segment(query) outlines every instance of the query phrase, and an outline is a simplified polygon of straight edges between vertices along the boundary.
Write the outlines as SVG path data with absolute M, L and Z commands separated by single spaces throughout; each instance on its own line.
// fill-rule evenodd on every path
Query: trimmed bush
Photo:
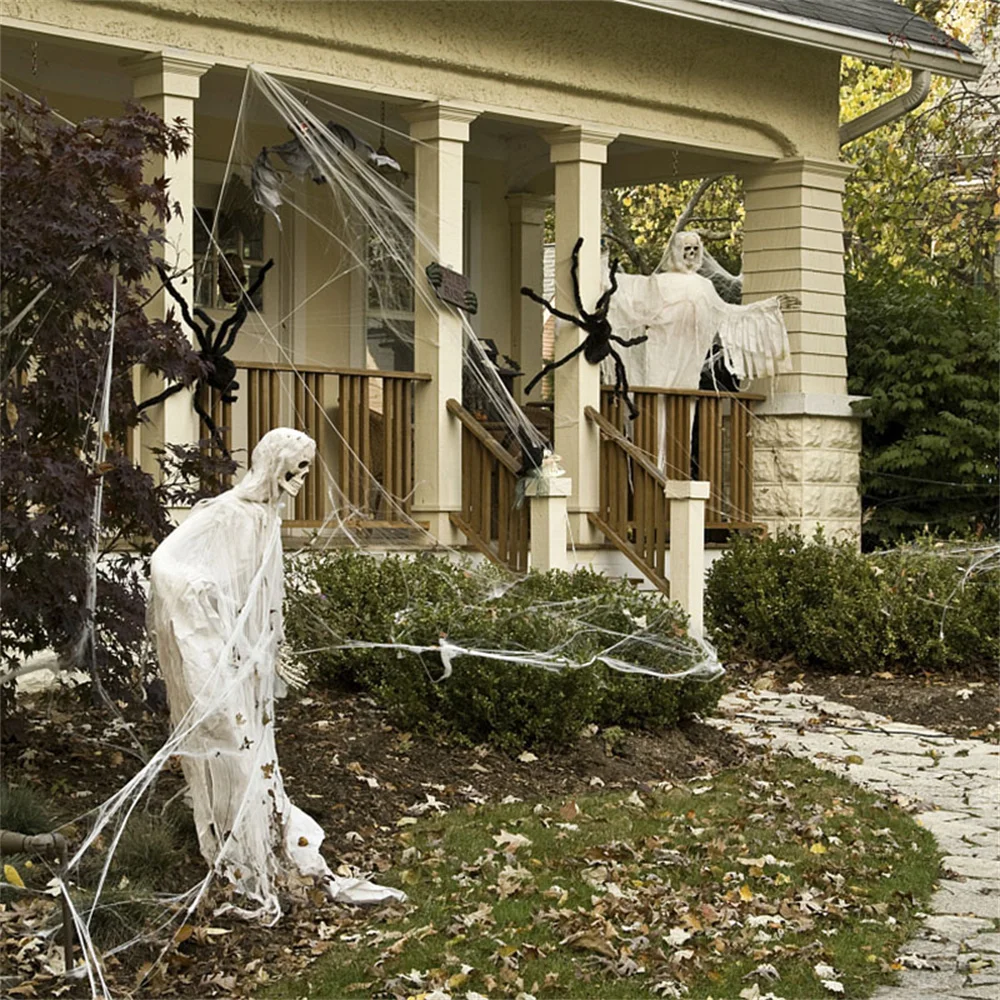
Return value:
M 567 744 L 589 723 L 641 727 L 673 725 L 715 705 L 722 686 L 688 679 L 671 681 L 613 670 L 597 658 L 602 655 L 665 673 L 691 667 L 693 644 L 685 638 L 687 621 L 675 604 L 593 572 L 531 574 L 515 583 L 504 579 L 491 567 L 476 567 L 425 557 L 412 560 L 347 553 L 300 561 L 292 574 L 285 627 L 293 648 L 311 650 L 303 656 L 321 682 L 370 691 L 400 726 L 462 735 L 466 739 L 513 748 L 537 744 Z M 442 639 L 471 653 L 450 658 L 450 676 L 438 652 L 417 654 L 397 648 L 328 648 L 353 641 L 436 647 Z M 557 654 L 559 670 L 543 658 L 533 663 L 491 658 L 487 652 L 509 653 L 529 660 L 539 654 Z
M 706 586 L 706 621 L 724 659 L 794 660 L 799 665 L 844 672 L 944 669 L 983 671 L 991 669 L 1000 653 L 996 612 L 1000 596 L 997 570 L 974 573 L 963 583 L 967 550 L 927 540 L 907 548 L 865 557 L 849 542 L 828 543 L 820 532 L 808 542 L 797 531 L 785 530 L 770 538 L 734 536 L 730 547 L 710 570 Z

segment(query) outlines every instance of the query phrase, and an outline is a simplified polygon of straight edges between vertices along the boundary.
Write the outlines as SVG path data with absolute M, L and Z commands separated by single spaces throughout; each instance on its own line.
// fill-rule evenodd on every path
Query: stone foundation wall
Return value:
M 765 524 L 770 532 L 782 527 L 797 526 L 808 536 L 821 524 L 828 539 L 857 538 L 860 533 L 860 472 L 861 420 L 853 417 L 807 415 L 760 415 L 754 422 L 754 520 Z

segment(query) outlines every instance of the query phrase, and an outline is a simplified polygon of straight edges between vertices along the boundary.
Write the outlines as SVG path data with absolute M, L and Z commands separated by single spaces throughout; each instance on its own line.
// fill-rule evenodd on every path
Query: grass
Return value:
M 646 795 L 604 794 L 577 801 L 473 808 L 420 823 L 398 835 L 403 851 L 394 875 L 411 896 L 406 914 L 377 921 L 365 913 L 328 943 L 329 951 L 302 977 L 272 985 L 266 996 L 287 998 L 420 997 L 515 996 L 600 998 L 614 1000 L 655 995 L 721 1000 L 771 992 L 787 1000 L 825 996 L 864 997 L 894 976 L 897 950 L 911 934 L 937 877 L 939 857 L 932 837 L 905 814 L 839 778 L 800 761 L 771 757 L 743 768 Z M 844 987 L 828 993 L 821 978 Z

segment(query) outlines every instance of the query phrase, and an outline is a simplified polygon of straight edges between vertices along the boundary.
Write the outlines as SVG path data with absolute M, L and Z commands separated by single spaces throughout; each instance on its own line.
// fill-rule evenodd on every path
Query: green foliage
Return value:
M 886 545 L 914 534 L 925 524 L 945 533 L 984 529 L 995 536 L 998 528 L 997 493 L 1000 480 L 995 433 L 1000 422 L 1000 344 L 996 335 L 1000 316 L 996 299 L 982 290 L 951 283 L 932 284 L 929 276 L 903 273 L 885 263 L 870 266 L 864 280 L 848 277 L 847 303 L 849 388 L 852 393 L 870 397 L 855 406 L 864 418 L 862 484 L 867 515 L 864 528 L 866 544 Z
M 789 658 L 801 665 L 841 672 L 906 671 L 941 669 L 987 672 L 995 667 L 1000 651 L 996 610 L 1000 599 L 1000 580 L 995 563 L 965 574 L 978 554 L 970 549 L 927 540 L 909 548 L 865 557 L 848 542 L 830 544 L 819 534 L 809 543 L 796 531 L 782 531 L 770 538 L 734 537 L 731 546 L 711 568 L 706 585 L 706 620 L 724 659 L 748 658 L 773 661 Z
M 112 861 L 111 872 L 116 883 L 124 877 L 130 882 L 157 889 L 167 889 L 176 884 L 176 872 L 184 861 L 185 853 L 180 844 L 178 829 L 171 819 L 157 815 L 136 811 L 131 815 L 115 849 Z
M 52 832 L 56 823 L 50 804 L 42 795 L 32 788 L 21 786 L 13 786 L 0 782 L 0 828 L 29 836 Z
M 412 560 L 349 553 L 298 560 L 290 578 L 285 629 L 293 648 L 311 650 L 303 655 L 320 681 L 371 691 L 400 726 L 419 727 L 512 748 L 536 744 L 566 744 L 588 723 L 637 727 L 671 725 L 715 705 L 721 685 L 694 681 L 669 681 L 612 670 L 597 658 L 602 653 L 624 662 L 661 671 L 681 670 L 692 663 L 682 612 L 662 599 L 593 572 L 532 574 L 517 582 L 501 580 L 496 570 L 427 557 Z M 471 653 L 447 658 L 451 676 L 438 652 L 417 654 L 392 645 L 435 647 L 442 641 Z M 386 643 L 388 648 L 348 647 L 352 642 Z M 525 663 L 484 654 L 510 652 Z

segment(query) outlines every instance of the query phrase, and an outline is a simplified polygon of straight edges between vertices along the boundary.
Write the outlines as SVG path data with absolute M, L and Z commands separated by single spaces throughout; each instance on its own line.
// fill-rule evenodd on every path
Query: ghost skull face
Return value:
M 306 459 L 298 462 L 296 467 L 286 469 L 280 477 L 278 484 L 280 489 L 290 497 L 296 497 L 300 491 L 310 470 L 311 462 Z
M 696 233 L 682 233 L 677 239 L 678 245 L 676 251 L 681 270 L 691 273 L 697 272 L 703 263 L 703 248 L 700 236 Z

